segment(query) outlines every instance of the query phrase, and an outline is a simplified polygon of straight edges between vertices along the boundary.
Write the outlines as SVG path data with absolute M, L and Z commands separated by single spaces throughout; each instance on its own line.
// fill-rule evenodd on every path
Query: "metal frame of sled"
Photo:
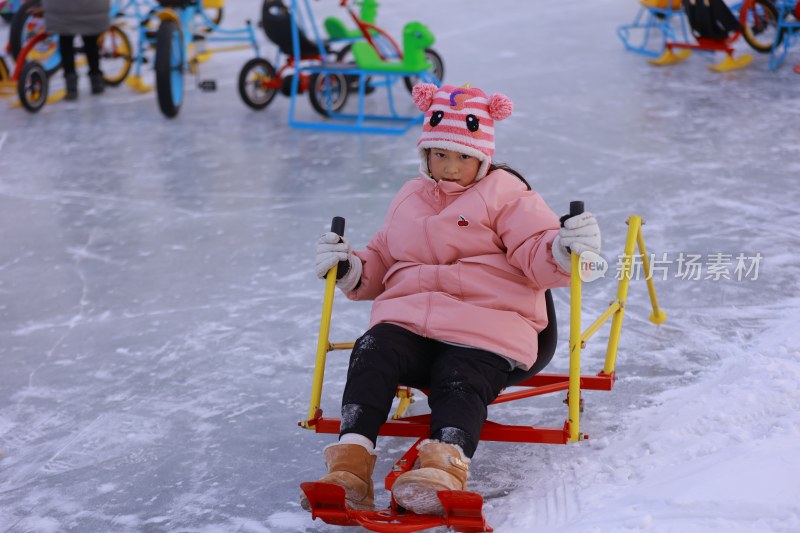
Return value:
M 774 71 L 783 63 L 791 48 L 800 42 L 800 9 L 797 2 L 792 3 L 788 2 L 776 2 L 776 6 L 778 13 L 776 37 L 771 51 L 769 63 L 769 69 Z M 793 69 L 800 75 L 800 63 Z
M 581 332 L 581 310 L 582 286 L 579 255 L 573 253 L 570 292 L 569 374 L 538 374 L 515 385 L 523 390 L 502 393 L 491 405 L 567 390 L 567 418 L 562 427 L 543 427 L 500 424 L 487 419 L 481 433 L 481 441 L 558 444 L 581 441 L 589 437 L 580 432 L 581 390 L 612 390 L 614 382 L 616 357 L 637 246 L 644 272 L 650 272 L 650 264 L 642 233 L 642 220 L 640 216 L 630 216 L 627 221 L 628 227 L 616 296 L 607 309 L 585 330 Z M 312 519 L 319 518 L 330 524 L 345 526 L 362 526 L 372 531 L 402 533 L 443 526 L 465 533 L 492 531 L 482 514 L 482 497 L 476 493 L 459 491 L 440 491 L 439 496 L 445 510 L 444 516 L 418 515 L 407 511 L 397 505 L 393 497 L 388 510 L 355 510 L 346 506 L 343 488 L 328 484 L 311 482 L 300 484 L 312 507 Z M 329 336 L 338 265 L 327 273 L 311 395 L 307 419 L 297 423 L 301 427 L 321 433 L 339 434 L 341 419 L 323 417 L 321 399 L 327 353 L 334 350 L 348 350 L 355 346 L 353 342 L 330 343 Z M 393 417 L 380 428 L 379 436 L 413 437 L 418 439 L 397 462 L 385 479 L 385 489 L 390 490 L 396 478 L 412 468 L 417 456 L 417 444 L 429 436 L 429 414 L 403 417 L 411 399 L 410 387 L 398 387 L 400 402 Z M 587 342 L 610 318 L 611 326 L 603 369 L 596 375 L 581 375 L 580 355 Z M 652 277 L 648 275 L 646 279 L 652 310 L 649 319 L 657 325 L 666 321 L 666 314 L 659 307 Z
M 658 57 L 663 53 L 667 42 L 689 42 L 689 37 L 685 14 L 679 2 L 671 0 L 641 0 L 639 9 L 631 23 L 620 25 L 616 31 L 626 50 L 650 57 Z

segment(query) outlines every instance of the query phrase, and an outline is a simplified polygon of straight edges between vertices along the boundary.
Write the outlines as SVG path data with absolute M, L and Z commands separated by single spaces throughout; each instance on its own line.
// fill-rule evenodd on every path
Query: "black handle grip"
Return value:
M 569 214 L 563 215 L 560 219 L 560 224 L 562 228 L 566 220 L 575 216 L 579 215 L 584 212 L 584 201 L 570 201 L 570 207 Z M 566 247 L 568 253 L 572 253 L 570 247 Z
M 345 218 L 337 216 L 333 218 L 331 224 L 331 232 L 335 233 L 341 237 L 344 235 L 345 227 Z
M 339 236 L 341 243 L 345 228 L 345 218 L 337 216 L 332 218 L 331 227 L 331 231 Z M 345 276 L 349 270 L 350 266 L 349 260 L 342 260 L 344 261 L 339 261 L 337 271 L 337 280 Z
M 583 201 L 570 201 L 570 207 L 569 214 L 560 217 L 560 224 L 563 228 L 565 220 L 581 214 L 585 210 Z

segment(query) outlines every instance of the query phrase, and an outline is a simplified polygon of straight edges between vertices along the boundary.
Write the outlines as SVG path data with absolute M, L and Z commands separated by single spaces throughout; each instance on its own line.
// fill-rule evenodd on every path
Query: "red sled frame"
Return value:
M 501 393 L 492 405 L 563 391 L 567 391 L 568 416 L 562 427 L 542 427 L 500 424 L 487 419 L 481 433 L 481 440 L 526 443 L 565 444 L 589 438 L 579 431 L 582 390 L 612 390 L 615 379 L 615 364 L 628 290 L 634 264 L 634 251 L 637 246 L 648 289 L 652 310 L 649 319 L 657 325 L 666 321 L 666 314 L 659 307 L 651 274 L 650 264 L 641 230 L 643 223 L 640 216 L 632 216 L 627 219 L 628 230 L 623 254 L 616 297 L 609 306 L 585 331 L 581 332 L 581 271 L 586 265 L 577 254 L 572 254 L 572 274 L 570 288 L 570 355 L 569 374 L 538 374 L 516 385 L 524 390 Z M 443 526 L 465 533 L 492 532 L 482 513 L 482 497 L 476 493 L 464 491 L 442 491 L 438 494 L 446 514 L 440 516 L 418 515 L 402 508 L 392 499 L 390 508 L 382 510 L 355 510 L 346 505 L 344 489 L 332 484 L 309 482 L 300 484 L 312 507 L 312 519 L 319 518 L 330 524 L 344 526 L 360 526 L 376 532 L 408 533 Z M 352 349 L 354 342 L 330 343 L 329 338 L 337 265 L 327 273 L 312 391 L 307 419 L 297 423 L 301 427 L 321 433 L 339 434 L 341 419 L 324 417 L 320 405 L 326 355 L 330 351 Z M 397 392 L 400 402 L 393 417 L 380 428 L 379 436 L 412 437 L 418 439 L 397 462 L 385 479 L 385 488 L 390 491 L 397 477 L 412 468 L 418 454 L 416 446 L 430 435 L 430 414 L 403 417 L 414 393 L 408 387 L 399 387 Z M 580 355 L 587 342 L 610 318 L 612 322 L 603 369 L 596 375 L 580 375 Z

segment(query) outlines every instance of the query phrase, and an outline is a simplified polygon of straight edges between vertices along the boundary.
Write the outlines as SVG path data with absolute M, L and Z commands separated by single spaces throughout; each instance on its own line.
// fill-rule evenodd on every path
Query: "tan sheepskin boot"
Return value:
M 437 493 L 442 490 L 466 490 L 466 483 L 468 476 L 470 459 L 465 456 L 459 446 L 436 441 L 426 440 L 419 445 L 419 468 L 407 472 L 398 477 L 392 487 L 392 493 L 397 503 L 406 509 L 418 514 L 443 514 L 444 510 L 438 497 Z
M 374 509 L 374 495 L 372 477 L 377 455 L 368 451 L 365 447 L 357 444 L 348 444 L 337 443 L 326 446 L 323 453 L 328 473 L 318 481 L 342 486 L 345 490 L 346 503 L 353 509 Z M 311 511 L 311 506 L 305 494 L 301 492 L 301 507 L 307 511 Z

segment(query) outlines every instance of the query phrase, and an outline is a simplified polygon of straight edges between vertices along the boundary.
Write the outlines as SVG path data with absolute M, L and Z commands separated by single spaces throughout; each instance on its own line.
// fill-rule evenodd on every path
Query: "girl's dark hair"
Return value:
M 525 185 L 528 190 L 533 190 L 529 184 L 523 176 L 519 172 L 514 169 L 503 163 L 497 163 L 491 162 L 488 168 L 487 174 L 492 172 L 496 170 L 503 170 L 512 174 L 522 181 Z

